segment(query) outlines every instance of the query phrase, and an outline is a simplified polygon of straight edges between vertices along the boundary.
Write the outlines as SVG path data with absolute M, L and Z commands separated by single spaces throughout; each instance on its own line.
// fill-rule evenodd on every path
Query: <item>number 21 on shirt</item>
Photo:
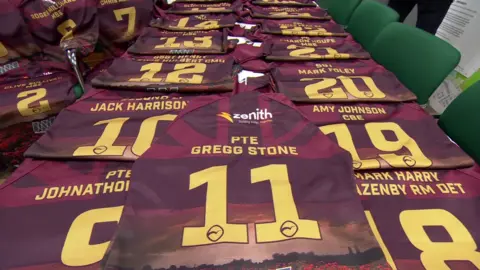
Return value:
M 303 46 L 298 46 L 294 44 L 287 46 L 287 49 L 290 50 L 289 55 L 293 57 L 309 58 L 318 59 L 347 59 L 351 56 L 349 54 L 341 53 L 340 53 L 336 50 L 332 48 L 326 47 L 322 48 L 318 48 Z M 322 54 L 319 54 L 315 52 L 319 50 L 325 50 L 326 53 Z

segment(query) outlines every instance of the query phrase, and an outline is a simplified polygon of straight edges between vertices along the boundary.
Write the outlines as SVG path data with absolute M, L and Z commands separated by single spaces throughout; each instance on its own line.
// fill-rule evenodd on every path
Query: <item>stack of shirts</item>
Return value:
M 479 218 L 476 214 L 480 175 L 472 166 L 474 162 L 442 133 L 433 119 L 414 102 L 416 98 L 393 74 L 372 60 L 367 52 L 322 9 L 308 0 L 264 0 L 242 1 L 183 0 L 170 4 L 159 2 L 101 0 L 94 9 L 99 27 L 96 47 L 84 54 L 86 94 L 61 111 L 50 129 L 27 150 L 25 161 L 0 187 L 0 269 L 34 268 L 40 269 L 263 269 L 445 269 L 450 266 L 460 269 L 480 265 L 477 249 Z M 56 78 L 53 73 L 25 84 L 35 86 L 36 92 L 15 92 L 12 96 L 22 99 L 20 114 L 39 114 L 28 121 L 58 113 L 61 108 L 43 100 L 51 84 L 59 88 L 72 88 L 73 84 Z M 19 81 L 7 81 L 4 88 L 14 92 Z M 249 31 L 239 27 L 246 24 L 255 25 Z M 61 1 L 57 8 L 76 1 Z M 98 65 L 98 60 L 117 57 Z
M 84 0 L 68 1 L 21 0 L 4 1 L 1 12 L 3 27 L 0 33 L 0 174 L 0 180 L 11 173 L 22 161 L 25 150 L 51 126 L 57 114 L 64 108 L 74 102 L 84 92 L 79 82 L 83 81 L 82 75 L 94 72 L 90 69 L 104 60 L 116 55 L 121 55 L 149 22 L 154 4 L 143 1 L 102 1 L 98 3 Z M 67 51 L 72 51 L 73 66 L 68 63 Z
M 268 84 L 258 88 L 270 88 L 274 91 L 285 94 L 308 119 L 318 126 L 322 132 L 351 154 L 356 181 L 355 190 L 361 197 L 368 223 L 380 245 L 390 266 L 394 269 L 480 269 L 480 254 L 475 250 L 479 241 L 477 229 L 480 220 L 477 209 L 480 191 L 479 170 L 474 161 L 443 133 L 434 119 L 417 104 L 415 95 L 399 82 L 393 74 L 369 58 L 368 53 L 337 25 L 330 21 L 318 21 L 321 16 L 307 8 L 298 14 L 290 11 L 293 6 L 281 10 L 276 2 L 275 11 L 251 5 L 251 16 L 245 21 L 261 23 L 259 29 L 248 36 L 252 40 L 264 41 L 265 62 L 249 67 L 268 72 Z M 310 16 L 309 21 L 298 19 Z
M 54 61 L 42 48 L 38 39 L 33 36 L 22 16 L 21 11 L 7 1 L 2 4 L 1 16 L 3 25 L 0 31 L 0 182 L 22 162 L 24 151 L 50 127 L 57 113 L 74 102 L 81 92 L 74 74 L 68 65 L 63 63 Z

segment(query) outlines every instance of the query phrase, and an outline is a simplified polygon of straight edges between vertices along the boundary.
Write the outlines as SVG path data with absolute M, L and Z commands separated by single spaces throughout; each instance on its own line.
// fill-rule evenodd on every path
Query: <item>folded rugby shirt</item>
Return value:
M 0 64 L 0 83 L 12 82 L 20 80 L 30 79 L 44 76 L 49 75 L 55 73 L 73 73 L 73 72 L 69 63 L 56 61 L 52 61 L 51 58 L 42 54 L 38 54 L 31 58 L 18 58 L 10 61 L 4 64 Z
M 0 84 L 0 129 L 19 123 L 43 119 L 57 114 L 65 107 L 73 103 L 76 99 L 74 87 L 77 82 L 76 78 L 69 73 L 63 72 L 35 78 L 21 80 Z
M 334 104 L 311 104 L 298 106 L 301 111 L 313 122 L 318 125 L 323 133 L 329 136 L 344 149 L 350 152 L 354 161 L 354 170 L 376 169 L 420 168 L 437 169 L 444 169 L 468 167 L 473 165 L 473 160 L 454 143 L 446 135 L 438 126 L 435 119 L 428 114 L 417 103 L 395 103 L 377 104 L 338 103 Z
M 4 259 L 0 260 L 0 269 L 85 269 L 100 268 L 100 263 L 117 228 L 130 185 L 131 170 L 132 162 L 91 161 L 52 161 L 27 159 L 0 187 L 0 239 L 0 251 Z
M 242 44 L 236 46 L 235 50 L 228 54 L 222 55 L 168 55 L 140 56 L 127 54 L 114 60 L 113 64 L 104 72 L 93 79 L 92 84 L 97 87 L 105 87 L 119 89 L 128 89 L 140 91 L 181 92 L 229 92 L 233 90 L 234 84 L 234 77 L 238 71 L 235 67 L 248 60 L 259 58 L 262 53 L 262 49 L 251 45 Z
M 150 25 L 153 27 L 171 31 L 202 31 L 218 29 L 225 28 L 230 28 L 234 27 L 237 20 L 236 15 L 232 14 L 200 14 L 192 15 L 188 17 L 178 15 L 170 14 L 166 14 L 168 15 L 163 15 L 153 20 Z
M 252 0 L 252 4 L 259 6 L 296 6 L 311 7 L 315 7 L 317 6 L 313 1 L 309 0 Z
M 274 68 L 270 72 L 274 86 L 277 91 L 286 95 L 294 102 L 314 103 L 347 102 L 392 102 L 411 101 L 416 99 L 416 96 L 399 81 L 394 74 L 372 60 L 357 60 L 342 60 L 318 62 L 278 63 L 273 64 Z
M 360 201 L 354 187 L 350 156 L 341 150 L 300 114 L 283 95 L 246 92 L 228 97 L 203 97 L 192 101 L 146 153 L 136 161 L 132 170 L 132 182 L 118 232 L 104 261 L 106 269 L 303 269 L 316 268 L 345 269 L 349 268 L 368 269 L 383 269 L 388 266 L 366 221 Z
M 179 3 L 211 3 L 228 2 L 233 2 L 230 0 L 177 0 L 174 2 Z
M 370 54 L 364 50 L 362 46 L 355 41 L 351 36 L 345 38 L 339 37 L 306 37 L 288 36 L 272 35 L 265 40 L 263 44 L 265 59 L 272 61 L 301 61 L 324 60 L 349 59 L 366 59 L 370 58 Z
M 180 111 L 185 108 L 192 97 L 175 95 L 162 95 L 158 93 L 152 93 L 121 91 L 112 91 L 101 89 L 90 89 L 84 97 L 61 112 L 58 116 L 53 126 L 34 144 L 28 150 L 25 154 L 27 157 L 57 159 L 120 160 L 135 160 L 146 151 L 161 132 L 173 121 Z
M 375 236 L 382 245 L 382 249 L 390 265 L 394 269 L 426 270 L 433 269 L 480 269 L 480 253 L 477 248 L 480 244 L 480 217 L 478 213 L 478 203 L 480 199 L 480 170 L 479 165 L 469 169 L 445 170 L 422 170 L 364 171 L 355 173 L 357 191 L 361 197 L 366 216 Z
M 247 4 L 246 7 L 250 10 L 250 14 L 253 18 L 266 19 L 297 19 L 320 20 L 330 20 L 331 16 L 324 10 L 318 7 L 298 7 L 276 6 L 270 6 L 266 7 L 260 6 L 256 6 L 251 4 Z
M 36 41 L 40 46 L 44 52 L 58 58 L 63 59 L 64 55 L 63 51 L 69 49 L 77 49 L 82 55 L 86 55 L 94 50 L 98 37 L 97 1 L 81 0 L 77 0 L 73 1 L 69 0 L 54 1 L 38 0 L 9 0 L 19 8 L 22 13 L 23 17 Z
M 148 55 L 171 54 L 197 54 L 201 55 L 206 54 L 224 54 L 234 49 L 237 42 L 228 39 L 228 33 L 227 29 L 203 31 L 176 32 L 161 30 L 157 28 L 149 27 L 144 29 L 142 34 L 128 50 L 130 54 Z
M 289 20 L 265 20 L 261 23 L 260 32 L 267 34 L 271 34 L 287 36 L 316 36 L 321 37 L 336 36 L 340 36 L 344 37 L 349 35 L 348 34 L 341 25 L 338 24 L 333 21 L 317 22 L 313 22 L 302 20 L 294 19 Z
M 53 74 L 37 77 L 33 77 L 28 79 L 24 77 L 14 77 L 14 80 L 5 80 L 0 86 L 0 172 L 5 170 L 10 171 L 22 162 L 24 153 L 30 145 L 38 139 L 52 124 L 56 114 L 64 108 L 74 102 L 76 98 L 76 78 L 68 72 L 58 72 Z
M 98 1 L 97 8 L 100 35 L 99 39 L 104 49 L 107 49 L 115 55 L 118 56 L 127 49 L 130 42 L 139 36 L 142 31 L 150 22 L 154 5 L 152 1 L 135 0 L 113 1 L 101 0 L 103 1 Z
M 198 14 L 221 13 L 232 13 L 240 11 L 242 8 L 242 1 L 238 0 L 232 3 L 228 2 L 212 3 L 185 3 L 175 2 L 164 12 L 172 14 L 182 14 L 186 15 L 191 14 Z
M 4 64 L 12 60 L 20 58 L 30 57 L 41 52 L 41 49 L 35 41 L 26 24 L 19 10 L 12 4 L 8 1 L 2 1 L 2 6 L 0 10 L 0 23 L 2 26 L 0 29 L 0 64 Z

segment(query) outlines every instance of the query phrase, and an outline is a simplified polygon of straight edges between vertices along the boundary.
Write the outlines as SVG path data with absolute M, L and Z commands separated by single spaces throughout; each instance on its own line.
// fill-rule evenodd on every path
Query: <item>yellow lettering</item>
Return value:
M 47 194 L 47 199 L 53 199 L 57 197 L 59 192 L 59 188 L 57 187 L 51 187 L 53 188 L 49 188 L 49 190 Z
M 60 191 L 58 197 L 60 198 L 66 196 L 68 196 L 72 188 L 72 186 L 69 186 L 65 188 L 65 186 L 61 186 L 63 187 L 60 187 Z

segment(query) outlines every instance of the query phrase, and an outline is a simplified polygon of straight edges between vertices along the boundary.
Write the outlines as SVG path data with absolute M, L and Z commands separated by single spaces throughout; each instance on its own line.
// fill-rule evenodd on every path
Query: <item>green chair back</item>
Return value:
M 463 92 L 451 103 L 440 117 L 438 124 L 447 134 L 454 141 L 479 164 L 480 162 L 480 117 L 480 81 L 479 81 Z
M 328 2 L 329 4 L 328 0 L 317 0 L 316 2 L 321 8 L 328 9 Z
M 353 12 L 357 7 L 362 0 L 318 0 L 318 4 L 323 8 L 328 10 L 328 12 L 338 24 L 347 25 Z
M 451 45 L 443 40 L 424 31 L 401 23 L 394 22 L 386 26 L 378 36 L 374 43 L 370 52 L 374 59 L 396 75 L 403 84 L 416 94 L 420 104 L 425 104 L 430 96 L 438 87 L 452 70 L 458 65 L 461 56 L 460 52 Z
M 397 22 L 399 19 L 399 14 L 394 10 L 385 5 L 373 0 L 363 0 L 353 13 L 347 25 L 347 30 L 367 51 L 371 50 L 375 40 L 382 30 L 389 24 L 393 22 Z

